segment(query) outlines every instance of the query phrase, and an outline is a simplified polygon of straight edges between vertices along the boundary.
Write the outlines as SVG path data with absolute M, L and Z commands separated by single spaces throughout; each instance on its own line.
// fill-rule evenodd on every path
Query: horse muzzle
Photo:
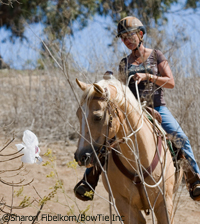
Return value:
M 81 155 L 79 153 L 75 152 L 74 157 L 79 166 L 86 166 L 88 168 L 92 167 L 94 163 L 94 159 L 95 159 L 94 153 L 85 153 Z

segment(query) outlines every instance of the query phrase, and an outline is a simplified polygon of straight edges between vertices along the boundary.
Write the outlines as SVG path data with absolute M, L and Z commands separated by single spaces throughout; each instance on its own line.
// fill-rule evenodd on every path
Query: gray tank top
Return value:
M 145 62 L 140 64 L 141 65 L 136 65 L 128 64 L 128 62 L 127 57 L 122 59 L 119 66 L 119 80 L 121 80 L 125 85 L 128 80 L 128 76 L 136 74 L 134 73 L 147 73 L 152 74 L 157 76 L 161 76 L 160 75 L 158 71 L 158 64 L 167 59 L 165 57 L 160 50 L 153 50 L 150 55 Z M 142 81 L 138 84 L 138 88 L 141 102 L 142 101 L 146 101 L 148 106 L 153 107 L 161 106 L 165 105 L 164 94 L 164 92 L 162 88 L 154 83 L 151 82 L 147 80 L 143 81 Z M 129 87 L 132 92 L 137 99 L 136 89 L 135 86 L 135 82 L 132 78 L 129 83 Z

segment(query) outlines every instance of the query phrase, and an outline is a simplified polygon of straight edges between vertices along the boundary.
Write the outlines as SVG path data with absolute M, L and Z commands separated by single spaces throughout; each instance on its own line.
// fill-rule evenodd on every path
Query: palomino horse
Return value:
M 103 146 L 106 146 L 108 156 L 106 168 L 107 172 L 102 172 L 103 183 L 107 191 L 109 191 L 109 186 L 106 181 L 106 173 L 109 180 L 111 190 L 115 199 L 116 206 L 125 224 L 147 223 L 141 211 L 152 208 L 159 224 L 172 223 L 173 204 L 172 200 L 175 181 L 175 171 L 170 153 L 164 141 L 156 133 L 153 125 L 141 111 L 140 105 L 128 88 L 116 79 L 112 78 L 113 79 L 103 80 L 92 85 L 81 82 L 77 80 L 79 87 L 84 91 L 80 106 L 77 113 L 80 123 L 80 137 L 75 155 L 76 160 L 80 166 L 90 167 L 95 164 L 96 157 L 100 153 Z

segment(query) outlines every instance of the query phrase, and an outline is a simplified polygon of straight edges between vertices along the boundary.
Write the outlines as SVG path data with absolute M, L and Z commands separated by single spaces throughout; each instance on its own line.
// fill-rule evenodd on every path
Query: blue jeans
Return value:
M 157 110 L 160 113 L 162 118 L 162 122 L 161 124 L 164 130 L 169 134 L 173 135 L 173 142 L 176 144 L 180 145 L 180 147 L 183 151 L 186 158 L 192 167 L 195 173 L 196 173 L 200 174 L 200 171 L 196 161 L 189 141 L 187 137 L 176 120 L 166 106 L 160 106 L 153 109 Z M 175 142 L 174 140 L 175 138 Z

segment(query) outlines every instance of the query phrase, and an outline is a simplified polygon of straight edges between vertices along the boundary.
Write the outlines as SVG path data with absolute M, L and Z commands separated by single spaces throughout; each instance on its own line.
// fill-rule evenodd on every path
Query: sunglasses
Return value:
M 128 39 L 132 39 L 134 37 L 132 36 L 136 34 L 136 32 L 128 32 L 130 33 L 125 33 L 120 36 L 122 40 Z

